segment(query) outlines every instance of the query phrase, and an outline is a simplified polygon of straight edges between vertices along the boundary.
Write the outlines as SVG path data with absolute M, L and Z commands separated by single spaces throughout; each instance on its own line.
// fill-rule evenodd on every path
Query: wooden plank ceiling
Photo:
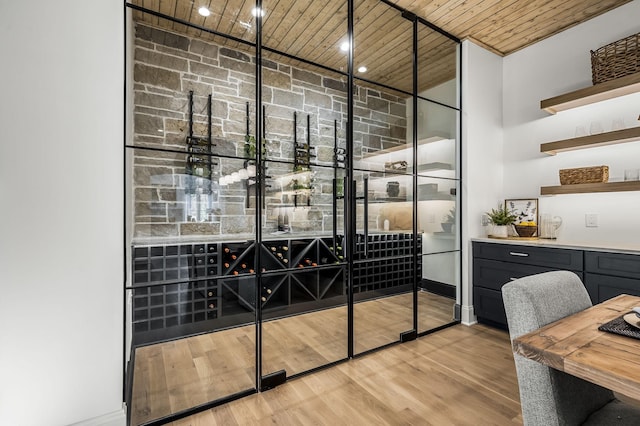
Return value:
M 416 14 L 460 39 L 468 39 L 500 55 L 507 55 L 580 23 L 631 1 L 625 0 L 390 0 L 395 4 Z M 337 70 L 346 71 L 348 57 L 339 47 L 347 38 L 347 6 L 345 0 L 263 0 L 263 45 Z M 402 17 L 399 11 L 379 0 L 355 0 L 354 68 L 366 65 L 367 73 L 355 73 L 365 78 L 408 92 L 412 92 L 412 24 Z M 227 34 L 251 42 L 255 41 L 255 18 L 252 13 L 255 1 L 251 0 L 132 0 L 132 4 L 205 28 Z M 456 43 L 425 26 L 420 26 L 418 37 L 419 43 L 419 91 L 424 90 L 455 77 Z M 134 11 L 134 19 L 162 28 L 215 42 L 233 48 L 251 51 L 246 45 L 142 12 Z M 305 68 L 313 68 L 308 65 L 266 52 L 264 56 L 268 59 L 283 61 Z M 202 5 L 212 12 L 206 19 L 197 12 Z

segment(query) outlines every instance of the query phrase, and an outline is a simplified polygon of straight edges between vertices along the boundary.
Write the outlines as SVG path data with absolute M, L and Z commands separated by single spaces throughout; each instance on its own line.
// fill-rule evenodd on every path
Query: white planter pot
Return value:
M 509 226 L 505 225 L 493 225 L 492 233 L 491 235 L 495 237 L 499 237 L 504 238 L 508 237 L 508 230 Z

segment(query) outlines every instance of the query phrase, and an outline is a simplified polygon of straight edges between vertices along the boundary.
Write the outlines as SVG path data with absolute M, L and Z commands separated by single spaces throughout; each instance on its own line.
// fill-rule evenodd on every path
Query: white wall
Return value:
M 613 119 L 623 118 L 627 127 L 639 126 L 640 93 L 551 115 L 541 110 L 539 104 L 541 100 L 591 85 L 590 49 L 594 49 L 640 31 L 640 1 L 636 0 L 616 9 L 504 58 L 504 187 L 503 198 L 540 198 L 540 213 L 559 215 L 565 220 L 558 237 L 566 241 L 585 242 L 613 246 L 620 245 L 640 247 L 636 232 L 629 232 L 629 224 L 640 210 L 640 197 L 637 192 L 567 195 L 539 197 L 540 186 L 559 185 L 558 171 L 563 168 L 608 165 L 610 169 L 610 181 L 621 180 L 625 168 L 640 168 L 640 142 L 563 153 L 550 157 L 539 153 L 540 143 L 570 138 L 575 136 L 577 126 L 583 126 L 588 133 L 592 123 L 600 123 L 606 131 L 611 131 Z M 599 228 L 585 228 L 584 213 L 598 213 L 600 224 Z
M 122 413 L 122 381 L 123 193 L 123 3 L 111 0 L 69 0 L 51 1 L 0 1 L 0 55 L 2 59 L 0 115 L 0 202 L 2 206 L 0 225 L 0 341 L 0 425 L 62 425 L 112 413 Z
M 502 119 L 502 58 L 468 41 L 462 43 L 462 65 L 463 69 L 462 92 L 462 219 L 463 244 L 462 265 L 462 321 L 466 323 L 473 322 L 471 276 L 471 246 L 469 238 L 487 235 L 486 231 L 480 224 L 481 215 L 503 199 L 503 142 Z

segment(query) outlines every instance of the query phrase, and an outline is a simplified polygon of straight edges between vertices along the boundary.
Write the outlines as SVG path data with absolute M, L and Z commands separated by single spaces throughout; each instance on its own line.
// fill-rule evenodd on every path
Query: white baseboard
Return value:
M 461 323 L 468 326 L 472 325 L 477 323 L 477 319 L 474 313 L 474 310 L 472 304 L 471 306 L 467 305 L 468 306 L 462 306 L 461 309 Z
M 123 403 L 123 408 L 120 410 L 105 414 L 94 418 L 88 419 L 75 423 L 70 426 L 126 426 L 126 410 Z

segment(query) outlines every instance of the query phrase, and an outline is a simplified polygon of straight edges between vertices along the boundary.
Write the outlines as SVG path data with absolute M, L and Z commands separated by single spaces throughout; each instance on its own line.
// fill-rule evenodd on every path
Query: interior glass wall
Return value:
M 132 136 L 126 143 L 128 186 L 128 280 L 131 356 L 127 389 L 131 424 L 163 421 L 272 386 L 273 377 L 290 378 L 402 340 L 401 334 L 412 336 L 453 323 L 460 279 L 458 43 L 380 0 L 264 0 L 258 10 L 254 1 L 205 2 L 201 4 L 179 0 L 137 0 L 126 3 L 134 19 L 126 36 L 130 47 Z M 353 28 L 349 28 L 349 7 L 353 8 Z M 209 16 L 199 14 L 200 6 L 208 8 Z
M 418 93 L 416 113 L 412 118 L 416 119 L 418 159 L 417 227 L 422 236 L 422 252 L 421 256 L 422 270 L 418 296 L 418 333 L 443 326 L 458 318 L 455 307 L 460 304 L 460 225 L 459 208 L 460 192 L 459 83 L 459 44 L 435 30 L 419 22 L 417 34 L 417 79 Z

